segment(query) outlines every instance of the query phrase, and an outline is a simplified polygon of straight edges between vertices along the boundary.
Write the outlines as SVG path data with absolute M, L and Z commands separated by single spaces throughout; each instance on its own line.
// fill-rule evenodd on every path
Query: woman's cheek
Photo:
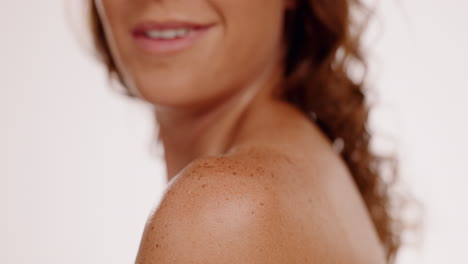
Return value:
M 283 28 L 283 16 L 284 10 L 279 0 L 264 1 L 258 0 L 252 0 L 248 1 L 242 0 L 237 1 L 225 1 L 230 3 L 224 6 L 223 13 L 226 20 L 225 30 L 226 32 L 226 43 L 227 54 L 232 65 L 249 72 L 257 72 L 264 68 L 274 54 L 279 52 L 280 44 Z M 239 4 L 232 4 L 235 2 Z

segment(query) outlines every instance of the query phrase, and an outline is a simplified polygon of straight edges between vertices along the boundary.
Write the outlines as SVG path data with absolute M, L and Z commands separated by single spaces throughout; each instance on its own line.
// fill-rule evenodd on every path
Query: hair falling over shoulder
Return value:
M 366 64 L 361 43 L 363 33 L 372 12 L 361 0 L 297 0 L 296 8 L 286 13 L 285 26 L 286 55 L 284 59 L 285 67 L 285 80 L 282 98 L 296 106 L 310 117 L 328 137 L 331 142 L 338 140 L 342 143 L 341 156 L 345 161 L 364 200 L 385 251 L 388 263 L 394 263 L 396 255 L 401 246 L 405 224 L 400 213 L 402 203 L 407 200 L 394 190 L 398 174 L 398 165 L 396 156 L 381 156 L 372 152 L 370 144 L 372 139 L 368 124 L 370 109 L 366 99 L 364 78 L 357 80 L 350 73 L 350 68 L 357 67 L 366 70 Z M 90 22 L 95 48 L 99 58 L 106 66 L 110 74 L 115 76 L 123 83 L 112 57 L 93 1 L 90 1 Z M 132 96 L 129 91 L 127 95 Z

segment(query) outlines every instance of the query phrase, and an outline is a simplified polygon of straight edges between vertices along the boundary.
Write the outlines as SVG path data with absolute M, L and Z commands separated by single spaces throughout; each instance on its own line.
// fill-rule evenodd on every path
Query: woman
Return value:
M 130 96 L 138 97 L 154 105 L 160 140 L 164 145 L 168 184 L 164 196 L 148 220 L 135 263 L 387 263 L 392 262 L 400 244 L 400 230 L 396 229 L 399 220 L 391 217 L 390 185 L 381 178 L 381 168 L 386 160 L 370 151 L 370 135 L 367 128 L 368 110 L 365 100 L 364 85 L 349 74 L 349 65 L 359 66 L 364 64 L 359 45 L 359 25 L 352 14 L 364 7 L 356 0 L 92 0 L 91 19 L 95 43 L 101 59 L 127 89 Z

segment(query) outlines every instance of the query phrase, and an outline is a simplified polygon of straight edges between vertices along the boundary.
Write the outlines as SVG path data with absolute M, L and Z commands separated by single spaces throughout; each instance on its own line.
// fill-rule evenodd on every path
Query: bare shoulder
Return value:
M 285 186 L 284 180 L 302 172 L 286 155 L 273 151 L 252 150 L 241 154 L 197 159 L 188 166 L 170 183 L 160 204 L 148 221 L 141 243 L 136 263 L 140 264 L 159 263 L 306 263 L 352 263 L 350 252 L 345 249 L 346 245 L 330 237 L 333 232 L 333 222 L 327 223 L 331 218 L 331 214 L 323 213 L 320 200 L 306 199 L 309 205 L 301 204 L 301 199 L 287 198 L 294 195 L 294 188 Z M 311 217 L 309 224 L 302 221 L 303 217 Z M 310 207 L 311 200 L 315 205 Z
M 170 184 L 159 206 L 147 224 L 141 243 L 136 263 L 287 263 L 289 258 L 286 243 L 281 230 L 286 228 L 281 221 L 281 212 L 278 208 L 274 187 L 275 173 L 259 162 L 244 162 L 238 158 L 226 157 L 210 157 L 196 160 L 181 172 Z

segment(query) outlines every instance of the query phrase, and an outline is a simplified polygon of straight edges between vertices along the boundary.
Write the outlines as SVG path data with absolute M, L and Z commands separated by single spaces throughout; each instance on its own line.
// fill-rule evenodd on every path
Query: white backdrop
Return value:
M 158 154 L 150 151 L 154 133 L 154 124 L 147 106 L 120 96 L 109 87 L 103 68 L 94 61 L 79 44 L 66 19 L 65 2 L 60 0 L 31 0 L 17 1 L 1 0 L 0 17 L 0 81 L 0 264 L 48 263 L 133 263 L 143 227 L 151 207 L 161 196 L 165 181 L 165 170 Z M 369 43 L 373 50 L 371 80 L 378 88 L 380 105 L 372 117 L 374 124 L 384 134 L 390 134 L 397 139 L 403 179 L 426 206 L 425 231 L 422 245 L 405 247 L 398 264 L 421 263 L 433 264 L 448 263 L 468 263 L 466 248 L 468 244 L 468 209 L 464 202 L 468 200 L 466 188 L 468 181 L 468 70 L 466 65 L 468 61 L 468 2 L 460 0 L 382 1 L 379 7 L 379 22 L 374 25 Z

